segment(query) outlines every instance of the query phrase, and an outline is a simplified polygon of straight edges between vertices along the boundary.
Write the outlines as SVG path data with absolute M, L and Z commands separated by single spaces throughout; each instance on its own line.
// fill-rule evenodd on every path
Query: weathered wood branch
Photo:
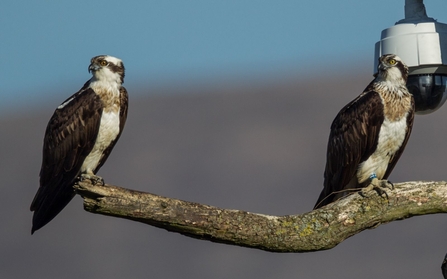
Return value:
M 158 196 L 153 194 L 131 190 L 109 185 L 101 186 L 95 186 L 87 182 L 80 182 L 75 188 L 76 192 L 83 197 L 85 210 L 90 212 L 133 220 L 196 238 L 276 252 L 308 252 L 328 249 L 332 248 L 349 237 L 369 228 L 397 220 L 409 218 L 413 216 L 438 213 L 447 213 L 447 182 L 408 182 L 395 184 L 395 189 L 388 191 L 388 198 L 378 196 L 374 190 L 366 193 L 366 198 L 356 193 L 320 209 L 303 214 L 280 216 L 271 216 L 236 210 L 223 209 L 206 205 Z

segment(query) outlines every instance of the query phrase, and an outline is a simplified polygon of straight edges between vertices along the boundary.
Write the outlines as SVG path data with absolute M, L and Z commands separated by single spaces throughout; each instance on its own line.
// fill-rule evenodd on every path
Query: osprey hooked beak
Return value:
M 376 74 L 375 72 L 373 76 L 376 78 L 381 70 L 382 71 L 383 71 L 387 69 L 388 68 L 379 58 L 379 65 L 377 66 L 377 70 Z
M 99 70 L 101 68 L 98 64 L 94 63 L 93 63 L 89 65 L 88 69 L 89 73 L 92 72 Z

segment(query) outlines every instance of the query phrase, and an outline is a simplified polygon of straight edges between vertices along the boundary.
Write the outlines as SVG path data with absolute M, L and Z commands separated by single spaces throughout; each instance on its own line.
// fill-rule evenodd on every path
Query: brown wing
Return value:
M 37 192 L 31 205 L 31 211 L 34 211 L 32 232 L 42 227 L 54 218 L 68 203 L 73 198 L 75 194 L 72 188 L 74 181 L 79 174 L 80 169 L 83 162 L 92 149 L 98 133 L 102 109 L 102 103 L 100 99 L 93 90 L 84 86 L 81 90 L 69 98 L 55 111 L 47 126 L 44 138 L 43 155 L 42 164 L 40 174 L 40 187 Z
M 116 143 L 119 139 L 122 132 L 124 128 L 125 123 L 127 119 L 128 105 L 128 95 L 127 91 L 124 87 L 120 87 L 120 121 L 119 126 L 120 124 L 120 129 L 118 134 L 115 140 L 105 149 L 97 167 L 95 168 L 94 173 L 96 174 L 105 162 L 113 149 Z
M 412 129 L 413 124 L 415 107 L 414 99 L 412 96 L 411 102 L 412 108 L 407 116 L 407 129 L 404 140 L 401 146 L 391 159 L 388 166 L 383 178 L 383 179 L 387 179 L 391 173 L 401 156 L 405 148 L 410 136 Z
M 314 208 L 318 208 L 334 201 L 344 195 L 349 194 L 345 190 L 357 186 L 356 172 L 360 163 L 364 161 L 375 151 L 381 126 L 384 120 L 383 107 L 382 101 L 378 93 L 372 90 L 370 84 L 361 95 L 347 105 L 338 113 L 331 126 L 331 130 L 328 143 L 326 167 L 324 174 L 324 187 L 320 195 Z

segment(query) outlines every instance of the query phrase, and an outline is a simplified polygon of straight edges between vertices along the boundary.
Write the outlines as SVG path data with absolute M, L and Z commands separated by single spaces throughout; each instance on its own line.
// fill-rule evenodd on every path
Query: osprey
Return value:
M 337 200 L 353 191 L 370 186 L 383 194 L 383 187 L 392 187 L 391 183 L 386 180 L 398 161 L 408 141 L 412 128 L 414 116 L 414 99 L 407 89 L 406 84 L 408 73 L 408 68 L 399 57 L 393 54 L 387 54 L 379 58 L 378 72 L 374 74 L 375 78 L 358 97 L 345 106 L 338 114 L 332 124 L 327 149 L 327 158 L 324 176 L 324 187 L 314 208 L 318 208 Z
M 103 179 L 96 174 L 106 160 L 120 136 L 127 118 L 128 96 L 126 89 L 122 86 L 124 79 L 124 65 L 120 59 L 106 55 L 101 55 L 92 58 L 88 69 L 94 76 L 87 81 L 81 89 L 57 107 L 47 126 L 44 138 L 42 164 L 40 174 L 40 186 L 32 202 L 30 209 L 34 211 L 32 233 L 44 226 L 54 218 L 71 200 L 75 195 L 73 185 L 78 180 L 90 179 L 94 184 L 104 184 Z

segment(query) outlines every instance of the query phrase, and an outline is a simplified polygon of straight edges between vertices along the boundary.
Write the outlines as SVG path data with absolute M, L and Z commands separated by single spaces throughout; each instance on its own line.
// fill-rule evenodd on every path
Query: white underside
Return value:
M 399 150 L 405 138 L 407 122 L 406 116 L 397 121 L 391 123 L 386 117 L 381 128 L 379 135 L 378 145 L 375 152 L 364 162 L 359 167 L 357 174 L 358 181 L 361 183 L 365 181 L 374 173 L 375 173 L 378 179 L 383 179 L 391 157 Z
M 81 173 L 87 173 L 92 174 L 94 169 L 98 166 L 105 149 L 109 146 L 112 141 L 115 140 L 119 133 L 119 120 L 120 122 L 119 113 L 103 112 L 101 119 L 100 126 L 97 138 L 94 146 L 92 150 L 85 160 L 81 168 Z

